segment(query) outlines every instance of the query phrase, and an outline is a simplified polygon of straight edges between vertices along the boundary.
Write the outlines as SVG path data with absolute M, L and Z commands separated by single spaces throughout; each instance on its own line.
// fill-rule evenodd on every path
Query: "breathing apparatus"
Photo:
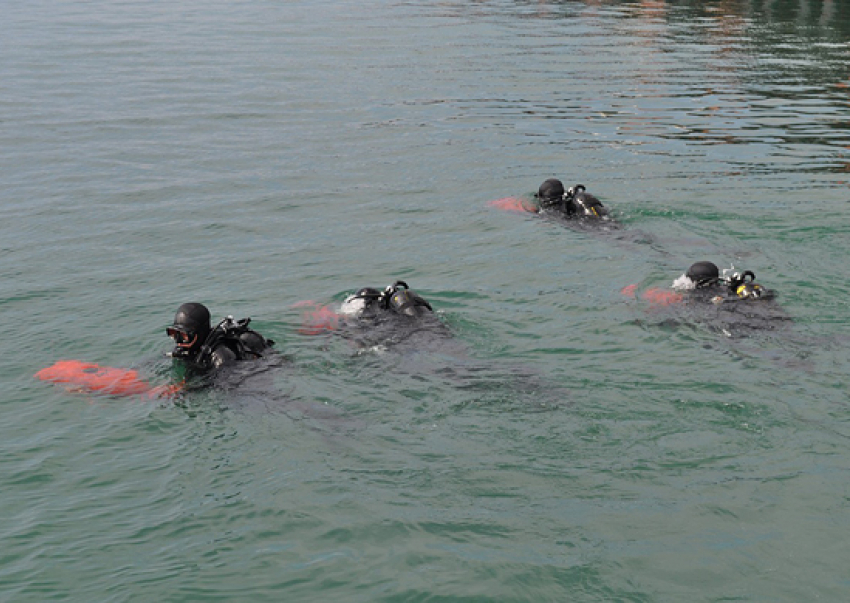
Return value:
M 399 280 L 388 286 L 382 291 L 369 287 L 362 288 L 346 299 L 342 306 L 342 312 L 362 316 L 373 317 L 376 310 L 390 311 L 412 317 L 418 314 L 418 308 L 426 308 L 433 311 L 431 306 L 425 299 L 409 288 L 407 283 Z M 355 305 L 351 302 L 360 302 L 360 305 Z
M 217 327 L 210 329 L 198 347 L 198 333 L 191 334 L 172 327 L 167 329 L 167 334 L 177 341 L 177 345 L 173 351 L 167 355 L 176 358 L 192 358 L 196 362 L 202 363 L 209 358 L 218 345 L 223 344 L 232 349 L 240 359 L 251 357 L 258 358 L 263 357 L 261 353 L 243 339 L 243 335 L 248 335 L 249 343 L 252 336 L 258 337 L 262 342 L 262 347 L 269 347 L 275 345 L 273 340 L 264 338 L 248 327 L 252 318 L 246 318 L 235 320 L 232 315 L 228 315 L 218 323 Z M 181 343 L 181 339 L 192 337 L 191 343 Z
M 565 193 L 563 198 L 565 207 L 568 215 L 578 214 L 584 216 L 604 217 L 605 211 L 596 198 L 591 195 L 585 195 L 586 186 L 578 184 L 569 188 Z M 589 201 L 597 201 L 593 204 Z
M 770 292 L 761 285 L 755 282 L 755 274 L 749 270 L 740 272 L 735 270 L 734 266 L 721 272 L 716 265 L 709 261 L 700 261 L 690 266 L 686 274 L 674 281 L 673 287 L 677 289 L 706 289 L 719 286 L 728 290 L 734 297 L 717 295 L 711 299 L 712 303 L 717 304 L 738 299 L 743 300 L 754 299 L 771 296 Z
M 252 318 L 246 318 L 234 320 L 233 316 L 228 315 L 215 327 L 201 349 L 202 354 L 212 352 L 218 344 L 223 343 L 232 349 L 240 359 L 250 357 L 261 358 L 262 354 L 255 348 L 260 347 L 264 348 L 273 346 L 275 342 L 262 336 L 248 327 Z M 253 337 L 255 342 L 250 342 Z
M 607 213 L 602 204 L 593 196 L 586 193 L 586 187 L 581 184 L 577 184 L 565 190 L 562 182 L 554 177 L 541 183 L 537 195 L 542 208 L 558 208 L 568 216 L 594 217 L 603 218 Z
M 415 317 L 417 307 L 426 307 L 429 311 L 433 311 L 431 305 L 423 298 L 411 290 L 406 282 L 402 281 L 396 281 L 391 285 L 387 286 L 380 295 L 379 299 L 381 307 L 386 310 L 391 310 L 397 313 Z
M 754 282 L 756 277 L 752 271 L 747 270 L 741 273 L 735 272 L 729 275 L 724 274 L 728 271 L 723 270 L 726 284 L 730 290 L 740 299 L 756 299 L 765 295 L 766 291 L 760 284 Z

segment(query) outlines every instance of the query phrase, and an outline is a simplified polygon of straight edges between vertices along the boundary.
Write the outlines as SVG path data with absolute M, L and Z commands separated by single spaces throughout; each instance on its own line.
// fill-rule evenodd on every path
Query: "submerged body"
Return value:
M 427 384 L 429 380 L 449 381 L 453 386 L 472 395 L 502 399 L 506 391 L 526 401 L 528 407 L 552 409 L 563 403 L 570 395 L 557 384 L 550 382 L 533 369 L 515 364 L 483 363 L 470 356 L 470 350 L 437 315 L 428 301 L 400 280 L 383 290 L 367 287 L 347 296 L 339 305 L 320 305 L 313 302 L 303 302 L 297 305 L 305 310 L 302 334 L 332 333 L 352 346 L 357 357 L 367 356 L 368 360 L 360 366 L 366 370 L 374 370 L 381 374 L 389 372 L 415 375 L 418 383 Z
M 321 306 L 308 301 L 299 305 L 311 308 L 307 311 L 301 332 L 305 334 L 315 334 L 328 331 L 335 331 L 343 338 L 352 342 L 358 350 L 386 351 L 392 347 L 397 353 L 404 349 L 419 351 L 434 347 L 436 343 L 451 340 L 451 333 L 435 314 L 429 302 L 402 281 L 397 281 L 383 290 L 366 287 L 349 296 L 336 308 L 327 305 Z

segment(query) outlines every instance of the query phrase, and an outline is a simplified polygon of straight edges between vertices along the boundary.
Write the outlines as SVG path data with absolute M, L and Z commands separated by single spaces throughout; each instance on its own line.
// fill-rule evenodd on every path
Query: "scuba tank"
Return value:
M 232 316 L 226 316 L 213 330 L 204 345 L 213 348 L 221 344 L 226 345 L 236 353 L 239 360 L 250 358 L 257 358 L 262 357 L 262 351 L 274 345 L 275 341 L 265 338 L 257 332 L 249 328 L 251 318 L 245 318 L 235 321 Z
M 755 282 L 755 274 L 751 271 L 747 270 L 742 273 L 733 273 L 727 280 L 727 284 L 731 292 L 741 299 L 756 299 L 764 296 L 767 292 L 761 285 Z
M 265 349 L 273 346 L 275 342 L 262 336 L 257 332 L 249 328 L 250 318 L 234 320 L 232 316 L 227 316 L 211 331 L 195 357 L 189 360 L 198 367 L 206 369 L 219 365 L 232 354 L 232 360 L 241 360 L 261 358 Z
M 386 310 L 394 311 L 394 313 L 414 317 L 422 314 L 424 307 L 429 311 L 433 311 L 431 305 L 422 297 L 410 289 L 406 282 L 402 281 L 396 281 L 385 289 L 380 298 L 381 307 Z
M 541 208 L 557 210 L 568 217 L 580 217 L 603 218 L 607 219 L 608 211 L 594 195 L 587 193 L 584 185 L 578 184 L 565 190 L 561 181 L 555 178 L 549 178 L 539 188 L 537 195 Z
M 579 184 L 569 188 L 564 195 L 564 208 L 567 215 L 575 215 L 581 217 L 592 217 L 603 218 L 607 216 L 608 212 L 599 199 L 590 193 L 586 193 L 586 186 Z

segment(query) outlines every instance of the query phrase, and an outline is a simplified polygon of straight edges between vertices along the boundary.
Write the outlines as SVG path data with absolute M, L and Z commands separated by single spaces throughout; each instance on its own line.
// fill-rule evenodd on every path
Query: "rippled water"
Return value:
M 0 100 L 3 356 L 0 601 L 159 601 L 266 600 L 846 601 L 850 448 L 846 258 L 850 249 L 850 5 L 839 0 L 476 2 L 69 2 L 38 1 L 6 6 Z M 250 316 L 287 356 L 238 387 L 193 393 L 176 400 L 88 396 L 35 380 L 34 372 L 65 357 L 138 369 L 155 384 L 171 378 L 164 329 L 180 302 L 207 302 L 214 315 Z M 401 277 L 429 299 L 453 335 L 381 354 L 334 334 L 303 334 L 300 300 L 332 305 L 360 286 L 383 286 Z M 623 286 L 666 287 L 692 262 L 703 260 L 754 270 L 793 321 L 790 327 L 728 338 L 700 313 L 681 314 L 621 295 Z M 585 185 L 613 211 L 619 230 L 576 229 L 487 204 L 504 196 L 527 197 L 551 176 Z

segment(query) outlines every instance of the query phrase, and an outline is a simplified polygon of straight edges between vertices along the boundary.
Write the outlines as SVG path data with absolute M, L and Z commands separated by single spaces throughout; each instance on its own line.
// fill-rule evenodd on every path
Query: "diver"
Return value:
M 678 318 L 664 320 L 665 324 L 686 323 L 701 323 L 730 337 L 737 337 L 750 333 L 782 329 L 793 319 L 775 302 L 775 292 L 757 283 L 754 272 L 749 270 L 737 271 L 733 267 L 722 271 L 711 261 L 700 261 L 691 265 L 688 270 L 674 281 L 671 288 L 652 287 L 642 292 L 640 297 L 657 309 L 661 306 L 670 307 Z M 631 285 L 621 290 L 624 295 L 634 298 L 637 285 Z
M 378 346 L 395 345 L 405 340 L 411 344 L 421 336 L 428 340 L 451 338 L 450 332 L 435 313 L 432 306 L 423 296 L 411 289 L 405 281 L 397 280 L 382 290 L 371 287 L 363 287 L 345 298 L 340 305 L 322 304 L 312 301 L 299 302 L 296 307 L 304 308 L 302 326 L 298 332 L 307 335 L 316 335 L 327 332 L 336 332 L 344 339 L 352 341 L 358 349 L 371 348 Z
M 446 325 L 428 300 L 414 290 L 405 281 L 397 280 L 385 288 L 364 287 L 349 295 L 340 303 L 322 304 L 312 301 L 300 302 L 295 306 L 304 308 L 302 318 L 303 322 L 299 332 L 306 335 L 317 335 L 332 333 L 354 350 L 355 354 L 374 353 L 394 365 L 410 361 L 422 354 L 435 353 L 449 355 L 466 356 L 465 346 L 454 337 L 452 330 Z
M 191 302 L 182 304 L 177 311 L 172 325 L 166 328 L 166 334 L 174 340 L 175 346 L 169 356 L 182 361 L 191 371 L 199 373 L 207 373 L 242 361 L 261 358 L 274 345 L 274 341 L 267 339 L 249 327 L 250 317 L 235 321 L 232 316 L 226 317 L 213 328 L 209 311 L 203 304 Z
M 429 302 L 416 292 L 410 289 L 407 283 L 399 280 L 388 286 L 382 291 L 369 287 L 361 288 L 342 303 L 340 310 L 342 314 L 367 319 L 373 319 L 384 313 L 412 318 L 434 311 Z
M 565 190 L 563 183 L 555 178 L 549 178 L 540 185 L 536 196 L 539 206 L 538 212 L 555 213 L 561 217 L 572 219 L 579 218 L 609 220 L 608 211 L 597 197 L 587 192 L 584 185 L 578 184 Z
M 733 268 L 723 270 L 723 274 L 716 265 L 709 261 L 700 261 L 691 265 L 686 272 L 672 282 L 672 290 L 654 287 L 643 292 L 641 297 L 649 302 L 660 305 L 668 305 L 691 300 L 698 301 L 709 301 L 716 305 L 729 301 L 764 299 L 773 299 L 775 295 L 772 291 L 755 282 L 755 274 L 749 270 L 738 272 Z M 629 285 L 621 291 L 625 296 L 634 296 L 637 285 Z
M 533 196 L 512 196 L 490 201 L 487 205 L 506 211 L 537 214 L 552 220 L 563 221 L 580 230 L 589 229 L 615 230 L 619 228 L 607 209 L 597 197 L 587 192 L 584 185 L 578 184 L 566 189 L 561 181 L 555 178 L 551 178 L 544 181 Z
M 763 299 L 772 299 L 775 294 L 755 281 L 755 274 L 749 270 L 738 272 L 733 268 L 724 270 L 722 276 L 718 266 L 709 261 L 700 261 L 691 265 L 685 274 L 674 281 L 673 288 L 677 290 L 692 291 L 700 293 L 708 293 L 708 300 L 715 304 L 731 301 Z M 703 294 L 697 297 L 705 297 Z

